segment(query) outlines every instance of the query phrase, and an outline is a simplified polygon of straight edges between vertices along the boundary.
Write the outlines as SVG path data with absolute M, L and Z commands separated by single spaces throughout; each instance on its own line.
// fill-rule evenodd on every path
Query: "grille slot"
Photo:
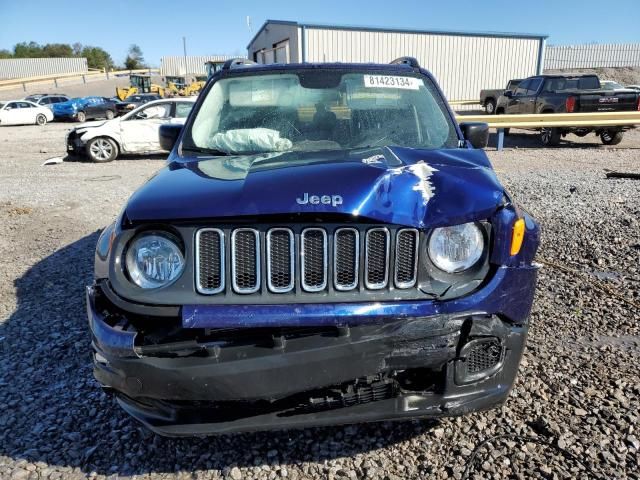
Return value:
M 334 283 L 336 290 L 345 291 L 351 290 L 357 287 L 358 283 L 359 255 L 360 255 L 359 232 L 354 228 L 339 228 L 334 235 Z
M 395 271 L 395 284 L 397 288 L 404 289 L 414 287 L 417 277 L 417 264 L 418 256 L 419 234 L 417 230 L 413 229 L 403 229 L 398 231 L 396 238 Z
M 241 228 L 233 231 L 231 237 L 231 251 L 232 259 L 231 263 L 233 288 L 237 293 L 246 294 L 254 293 L 258 291 L 260 287 L 260 246 L 259 233 L 257 230 L 246 228 Z
M 269 290 L 276 293 L 284 293 L 292 290 L 294 285 L 294 234 L 290 229 L 282 228 L 273 228 L 268 231 L 266 239 L 267 257 L 267 278 Z
M 502 356 L 502 347 L 499 340 L 495 338 L 490 339 L 474 341 L 473 347 L 467 352 L 466 365 L 467 373 L 471 375 L 490 370 L 500 363 Z
M 365 286 L 369 289 L 382 289 L 386 287 L 388 283 L 389 243 L 389 231 L 385 228 L 372 228 L 366 232 L 365 259 Z
M 301 238 L 301 283 L 304 290 L 310 292 L 316 292 L 325 289 L 327 284 L 327 236 L 325 230 L 318 228 L 308 228 L 302 231 Z
M 199 293 L 211 295 L 223 291 L 225 287 L 224 262 L 224 235 L 223 231 L 218 229 L 209 228 L 199 230 L 196 234 L 195 240 L 196 244 L 195 266 L 196 272 L 196 288 Z

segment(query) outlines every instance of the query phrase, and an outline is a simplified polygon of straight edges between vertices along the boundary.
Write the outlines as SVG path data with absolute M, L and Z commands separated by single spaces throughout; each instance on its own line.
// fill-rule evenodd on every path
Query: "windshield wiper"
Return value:
M 231 153 L 211 148 L 191 146 L 187 147 L 182 146 L 182 151 L 186 151 L 191 152 L 198 154 L 202 154 L 216 156 L 227 156 Z

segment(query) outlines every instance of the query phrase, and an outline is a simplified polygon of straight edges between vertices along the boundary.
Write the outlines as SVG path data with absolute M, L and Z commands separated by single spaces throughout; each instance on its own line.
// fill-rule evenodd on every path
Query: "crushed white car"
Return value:
M 71 130 L 67 135 L 66 142 L 68 154 L 85 155 L 94 162 L 110 162 L 122 154 L 139 154 L 158 153 L 163 151 L 159 142 L 159 130 L 161 125 L 170 124 L 183 124 L 195 103 L 195 99 L 187 98 L 175 98 L 154 101 L 145 104 L 120 117 L 111 120 L 85 123 Z
M 45 107 L 37 105 L 31 101 L 21 100 L 0 102 L 0 125 L 26 125 L 30 124 L 45 125 L 48 121 L 52 121 L 54 116 L 51 110 Z

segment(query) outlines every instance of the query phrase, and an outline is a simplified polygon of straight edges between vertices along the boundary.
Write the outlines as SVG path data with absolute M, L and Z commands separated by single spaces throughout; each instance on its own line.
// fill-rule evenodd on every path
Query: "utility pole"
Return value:
M 186 80 L 186 75 L 188 74 L 187 69 L 187 56 L 186 41 L 186 37 L 184 36 L 182 37 L 183 43 L 184 62 L 184 66 L 185 82 Z

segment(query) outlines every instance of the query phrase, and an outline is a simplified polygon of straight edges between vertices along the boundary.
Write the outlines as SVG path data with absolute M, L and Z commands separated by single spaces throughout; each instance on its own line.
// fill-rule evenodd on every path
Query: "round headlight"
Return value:
M 478 262 L 482 255 L 484 248 L 484 241 L 482 233 L 479 228 L 475 223 L 468 223 L 449 227 L 437 228 L 433 231 L 430 237 L 428 247 L 428 253 L 431 260 L 438 268 L 446 272 L 451 273 L 461 272 L 470 268 Z
M 126 264 L 129 275 L 132 281 L 142 288 L 149 289 L 158 288 L 169 284 L 179 277 L 185 267 L 184 256 L 174 237 L 169 234 L 154 232 L 142 234 L 132 241 L 126 254 Z

